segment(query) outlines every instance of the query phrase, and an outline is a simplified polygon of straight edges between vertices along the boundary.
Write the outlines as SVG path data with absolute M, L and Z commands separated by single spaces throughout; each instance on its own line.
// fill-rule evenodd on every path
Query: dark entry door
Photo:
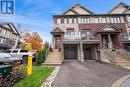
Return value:
M 77 47 L 73 46 L 67 46 L 69 47 L 64 47 L 64 59 L 68 60 L 77 59 Z
M 56 37 L 55 40 L 55 48 L 58 49 L 60 48 L 61 38 L 60 37 Z
M 88 60 L 92 60 L 92 57 L 91 48 L 84 48 L 84 59 Z

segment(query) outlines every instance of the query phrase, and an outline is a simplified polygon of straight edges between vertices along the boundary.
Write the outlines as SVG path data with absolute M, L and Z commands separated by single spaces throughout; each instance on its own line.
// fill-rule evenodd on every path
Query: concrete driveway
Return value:
M 53 84 L 52 83 L 52 87 L 110 87 L 115 81 L 124 76 L 130 73 L 130 70 L 125 69 L 111 64 L 103 63 L 99 63 L 92 61 L 83 62 L 73 61 L 67 61 L 65 62 L 64 62 Z

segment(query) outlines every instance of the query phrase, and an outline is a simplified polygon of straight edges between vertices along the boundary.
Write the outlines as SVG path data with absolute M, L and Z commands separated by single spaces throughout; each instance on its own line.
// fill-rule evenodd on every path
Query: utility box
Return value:
M 10 72 L 12 72 L 12 66 L 10 65 L 1 65 L 0 68 L 0 74 L 1 72 L 4 79 L 8 74 L 9 76 Z

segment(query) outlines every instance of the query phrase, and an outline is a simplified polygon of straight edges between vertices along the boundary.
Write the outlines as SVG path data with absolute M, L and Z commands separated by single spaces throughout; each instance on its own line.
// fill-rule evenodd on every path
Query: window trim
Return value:
M 94 17 L 94 23 L 100 23 L 99 17 Z M 96 20 L 96 19 L 98 19 Z M 97 22 L 96 22 L 97 21 Z
M 67 35 L 71 35 L 73 31 L 73 35 L 74 34 L 75 30 L 74 28 L 68 28 L 67 30 L 66 28 L 66 33 Z
M 58 20 L 56 22 L 57 24 L 61 24 L 62 22 L 61 18 L 57 18 L 56 20 Z

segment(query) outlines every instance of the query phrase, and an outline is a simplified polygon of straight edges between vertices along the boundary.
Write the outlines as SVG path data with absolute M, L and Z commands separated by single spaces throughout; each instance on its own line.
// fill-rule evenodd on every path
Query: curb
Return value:
M 60 66 L 57 66 L 47 79 L 42 83 L 41 87 L 51 87 L 51 86 L 55 79 L 60 69 Z
M 129 78 L 130 78 L 130 74 L 127 75 L 123 77 L 122 77 L 115 82 L 113 83 L 111 87 L 121 87 L 122 84 Z

